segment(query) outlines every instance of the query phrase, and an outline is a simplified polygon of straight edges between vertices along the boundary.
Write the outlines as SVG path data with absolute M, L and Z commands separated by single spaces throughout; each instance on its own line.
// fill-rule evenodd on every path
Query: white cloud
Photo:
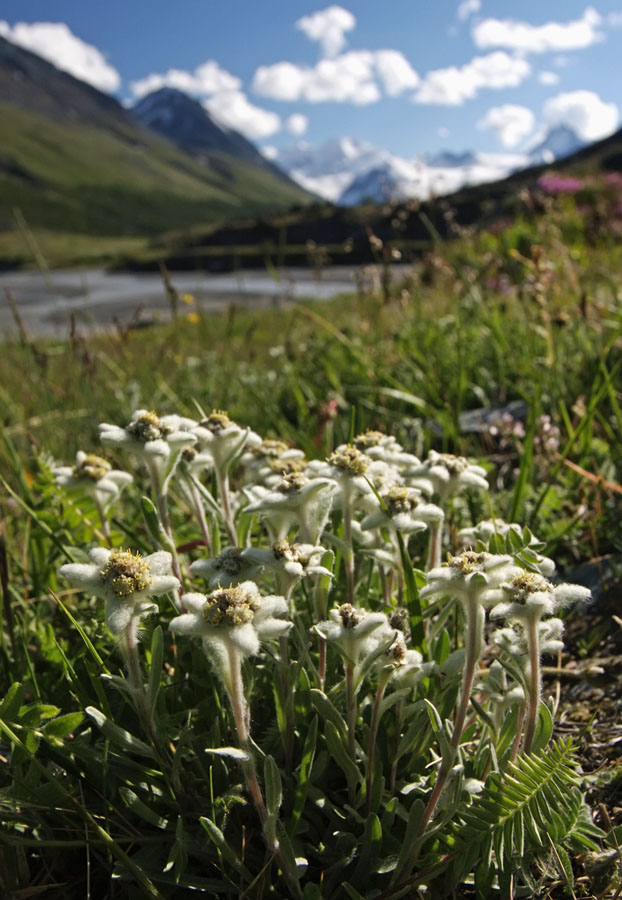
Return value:
M 572 128 L 580 138 L 586 141 L 596 141 L 609 135 L 615 130 L 619 122 L 619 113 L 616 104 L 602 101 L 596 93 L 585 90 L 579 90 L 571 92 L 562 93 L 552 98 L 545 103 L 543 110 L 544 118 L 548 127 L 554 127 L 558 125 L 566 125 Z
M 459 3 L 456 14 L 459 21 L 464 21 L 481 9 L 481 0 L 463 0 Z
M 278 158 L 279 153 L 278 149 L 274 146 L 270 145 L 265 145 L 258 148 L 264 157 L 272 162 Z
M 223 125 L 240 132 L 251 140 L 262 139 L 269 137 L 281 129 L 281 118 L 275 113 L 261 108 L 251 103 L 243 92 L 234 90 L 221 92 L 203 100 L 203 105 L 208 112 Z
M 610 12 L 607 17 L 607 24 L 614 28 L 618 28 L 622 27 L 622 12 Z
M 604 35 L 597 29 L 602 23 L 602 18 L 594 8 L 588 7 L 581 18 L 567 23 L 549 22 L 540 26 L 509 19 L 486 19 L 476 24 L 471 32 L 474 42 L 479 48 L 500 47 L 527 53 L 553 52 L 574 50 L 587 47 L 601 40 Z
M 209 60 L 199 66 L 192 72 L 176 69 L 170 69 L 165 73 L 161 74 L 157 73 L 151 74 L 142 79 L 131 83 L 130 88 L 135 97 L 139 98 L 163 87 L 169 87 L 178 89 L 187 93 L 203 97 L 227 91 L 237 91 L 241 86 L 241 80 L 220 67 L 216 60 Z
M 346 42 L 345 33 L 354 29 L 357 20 L 352 13 L 342 7 L 334 5 L 325 9 L 303 17 L 296 22 L 296 28 L 304 32 L 309 39 L 320 44 L 324 56 L 333 57 L 339 54 Z
M 299 136 L 305 133 L 308 127 L 308 117 L 299 113 L 294 113 L 288 117 L 285 123 L 285 127 L 289 133 Z
M 484 117 L 476 125 L 481 130 L 491 130 L 505 148 L 513 148 L 532 132 L 535 122 L 535 116 L 529 108 L 522 106 L 510 104 L 506 104 L 489 109 Z
M 474 58 L 468 63 L 460 67 L 453 66 L 428 72 L 424 77 L 412 100 L 418 104 L 459 105 L 472 98 L 483 88 L 498 89 L 518 86 L 531 72 L 529 62 L 520 57 L 511 56 L 503 51 L 497 51 L 487 55 Z
M 558 74 L 554 72 L 548 71 L 543 71 L 538 74 L 538 79 L 541 84 L 549 86 L 558 84 L 560 79 Z
M 419 76 L 401 52 L 389 49 L 375 51 L 375 68 L 388 96 L 397 96 L 407 89 L 411 89 L 417 86 L 419 82 Z
M 387 95 L 395 96 L 418 85 L 419 77 L 406 58 L 397 50 L 357 50 L 345 53 L 333 58 L 320 60 L 314 67 L 302 67 L 289 62 L 282 62 L 267 66 L 261 66 L 256 70 L 252 87 L 258 94 L 282 101 L 306 101 L 311 103 L 332 102 L 346 102 L 361 106 L 376 102 L 381 98 L 381 85 Z
M 13 43 L 17 44 L 41 56 L 59 68 L 103 91 L 111 92 L 117 90 L 121 84 L 121 79 L 117 70 L 108 63 L 100 50 L 75 36 L 65 23 L 39 22 L 27 23 L 19 22 L 11 26 L 5 21 L 0 21 L 0 35 Z

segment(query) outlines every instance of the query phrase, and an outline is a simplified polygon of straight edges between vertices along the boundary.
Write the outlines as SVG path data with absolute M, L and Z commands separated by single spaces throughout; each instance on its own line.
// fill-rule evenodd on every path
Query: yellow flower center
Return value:
M 328 462 L 338 468 L 343 470 L 353 476 L 362 475 L 367 469 L 370 461 L 368 457 L 353 445 L 348 445 L 342 449 L 334 451 L 328 458 Z
M 84 459 L 73 467 L 72 473 L 74 477 L 78 479 L 82 478 L 97 481 L 103 478 L 111 469 L 111 465 L 104 459 L 93 454 L 87 454 Z
M 208 595 L 206 605 L 203 611 L 203 617 L 208 624 L 214 626 L 234 627 L 243 625 L 252 621 L 255 613 L 260 607 L 258 600 L 249 592 L 241 586 L 227 588 L 219 588 Z
M 134 554 L 129 551 L 113 551 L 99 574 L 118 597 L 128 597 L 135 593 L 142 592 L 152 584 L 151 574 L 148 563 L 138 554 Z
M 154 411 L 149 411 L 142 414 L 134 421 L 127 426 L 126 431 L 138 441 L 144 443 L 164 438 L 173 431 L 167 424 L 166 426 Z

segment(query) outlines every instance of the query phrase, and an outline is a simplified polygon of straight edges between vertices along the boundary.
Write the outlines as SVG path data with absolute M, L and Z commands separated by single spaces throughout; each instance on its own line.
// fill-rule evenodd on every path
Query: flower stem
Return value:
M 348 742 L 348 752 L 353 762 L 356 764 L 356 726 L 357 710 L 355 684 L 355 665 L 347 660 L 345 667 L 346 709 L 347 732 Z M 355 784 L 351 782 L 349 785 L 349 800 L 351 804 L 355 801 Z
M 187 479 L 187 483 L 199 522 L 204 542 L 208 552 L 211 556 L 211 538 L 204 507 L 202 500 L 196 487 L 191 479 Z
M 454 752 L 450 758 L 443 758 L 432 793 L 429 799 L 413 841 L 412 849 L 401 870 L 396 873 L 396 878 L 408 876 L 414 866 L 424 832 L 433 814 L 448 776 L 451 771 L 463 731 L 475 674 L 481 651 L 484 621 L 484 612 L 476 596 L 468 596 L 464 604 L 466 621 L 465 626 L 466 635 L 465 650 L 465 659 L 462 682 L 462 693 L 454 725 L 451 747 Z
M 525 754 L 530 754 L 532 747 L 537 721 L 541 697 L 541 671 L 538 621 L 535 617 L 530 617 L 527 624 L 527 637 L 529 660 L 529 693 L 523 749 Z
M 428 556 L 426 566 L 426 571 L 439 567 L 441 564 L 442 540 L 442 533 L 444 518 L 431 523 L 429 530 L 429 537 Z
M 354 604 L 355 583 L 354 578 L 354 561 L 352 537 L 352 514 L 351 493 L 349 485 L 344 488 L 343 497 L 343 512 L 344 534 L 345 549 L 344 554 L 344 562 L 346 578 L 347 602 Z
M 230 492 L 228 470 L 221 471 L 219 468 L 217 475 L 218 490 L 222 507 L 222 512 L 229 541 L 231 546 L 238 547 L 238 540 L 231 509 Z

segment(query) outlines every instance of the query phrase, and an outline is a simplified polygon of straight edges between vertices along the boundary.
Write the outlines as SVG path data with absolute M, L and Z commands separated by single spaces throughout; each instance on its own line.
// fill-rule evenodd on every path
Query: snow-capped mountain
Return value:
M 565 156 L 583 145 L 572 129 L 560 126 L 553 130 L 528 153 L 484 153 L 444 151 L 414 159 L 404 159 L 369 143 L 349 138 L 332 140 L 316 147 L 304 142 L 270 153 L 270 159 L 308 190 L 328 200 L 345 205 L 354 205 L 367 201 L 378 203 L 412 197 L 423 199 L 452 192 L 467 184 L 477 184 L 504 178 L 517 170 Z
M 201 103 L 175 88 L 164 87 L 145 96 L 134 105 L 132 112 L 145 126 L 171 141 L 198 159 L 208 159 L 211 153 L 223 153 L 268 171 L 281 178 L 286 178 L 286 174 L 259 152 L 255 145 L 240 133 L 217 122 L 207 111 Z
M 564 125 L 560 125 L 551 129 L 529 152 L 529 159 L 532 164 L 546 164 L 565 157 L 575 152 L 585 146 L 585 142 L 580 139 L 573 129 Z

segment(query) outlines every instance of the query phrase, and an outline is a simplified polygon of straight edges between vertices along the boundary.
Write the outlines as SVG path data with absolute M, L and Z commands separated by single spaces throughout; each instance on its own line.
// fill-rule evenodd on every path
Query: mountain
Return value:
M 410 197 L 422 199 L 451 193 L 466 185 L 474 185 L 501 179 L 528 166 L 547 163 L 573 153 L 583 145 L 572 129 L 559 125 L 552 130 L 527 153 L 476 153 L 471 151 L 455 152 L 447 150 L 413 159 L 402 158 L 369 143 L 348 138 L 330 141 L 315 147 L 305 142 L 300 142 L 273 155 L 273 160 L 297 182 L 308 190 L 333 202 L 349 206 L 365 202 L 399 201 Z
M 576 152 L 586 145 L 570 127 L 564 125 L 560 125 L 551 129 L 529 152 L 529 160 L 531 164 L 547 164 L 566 157 Z
M 305 191 L 275 175 L 270 169 L 217 149 L 205 160 L 200 161 L 149 130 L 113 98 L 84 83 L 28 51 L 0 37 L 0 119 L 3 128 L 0 149 L 0 234 L 14 228 L 16 207 L 31 229 L 96 236 L 151 235 L 167 230 L 284 208 L 309 201 Z
M 164 87 L 145 96 L 132 107 L 132 113 L 146 126 L 201 161 L 209 163 L 215 153 L 222 153 L 266 171 L 291 184 L 291 180 L 287 174 L 272 163 L 247 139 L 241 134 L 220 124 L 212 118 L 200 102 L 174 88 Z

